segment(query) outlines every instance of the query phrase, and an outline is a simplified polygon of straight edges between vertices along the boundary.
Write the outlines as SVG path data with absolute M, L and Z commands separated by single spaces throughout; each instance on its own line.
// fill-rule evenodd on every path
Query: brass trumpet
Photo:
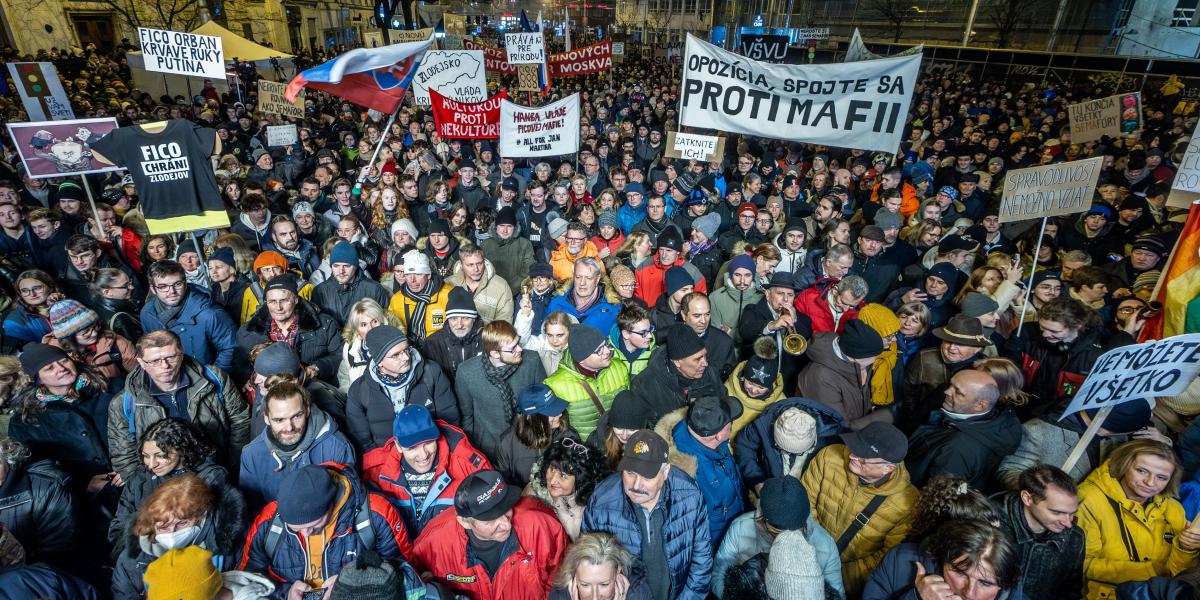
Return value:
M 807 340 L 800 334 L 796 332 L 794 325 L 787 328 L 787 332 L 782 339 L 782 348 L 785 353 L 794 356 L 798 356 L 802 355 L 806 352 L 808 344 Z M 794 309 L 789 306 L 785 307 L 792 316 L 795 317 Z

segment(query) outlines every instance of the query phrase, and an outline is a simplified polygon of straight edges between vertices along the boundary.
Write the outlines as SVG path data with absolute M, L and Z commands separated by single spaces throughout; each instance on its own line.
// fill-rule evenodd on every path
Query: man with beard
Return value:
M 446 326 L 428 337 L 422 349 L 424 355 L 431 361 L 438 364 L 451 377 L 456 373 L 463 362 L 481 353 L 480 337 L 483 327 L 474 303 L 469 292 L 460 287 L 454 287 L 450 291 L 446 309 Z
M 516 398 L 526 387 L 543 381 L 547 377 L 540 360 L 534 355 L 531 360 L 525 360 L 515 328 L 506 321 L 494 321 L 484 326 L 480 337 L 482 353 L 463 362 L 454 377 L 456 393 L 462 418 L 462 428 L 479 449 L 487 456 L 497 456 L 501 437 L 515 415 Z
M 453 196 L 454 202 L 462 202 L 467 206 L 469 213 L 474 214 L 480 206 L 486 205 L 490 197 L 478 180 L 475 166 L 469 162 L 465 162 L 458 168 L 458 185 L 454 187 Z
M 498 212 L 495 223 L 495 235 L 482 241 L 480 246 L 497 273 L 508 285 L 511 290 L 518 290 L 530 265 L 534 263 L 534 248 L 530 240 L 519 235 L 517 223 L 518 217 L 511 208 L 505 208 Z M 530 196 L 534 196 L 533 187 L 541 185 L 539 181 L 530 184 Z M 511 315 L 503 315 L 503 319 Z
M 321 260 L 313 243 L 300 237 L 296 224 L 287 215 L 280 215 L 273 218 L 270 227 L 271 242 L 262 250 L 273 250 L 285 257 L 290 267 L 302 273 L 307 280 L 319 267 Z
M 427 338 L 445 325 L 448 296 L 453 287 L 445 283 L 441 276 L 433 273 L 430 264 L 429 257 L 417 250 L 411 250 L 402 257 L 403 282 L 388 304 L 388 310 L 399 318 L 410 340 L 419 346 L 424 343 Z
M 427 229 L 428 233 L 427 243 L 424 252 L 439 277 L 443 279 L 447 278 L 452 274 L 459 259 L 458 252 L 461 243 L 451 232 L 449 223 L 444 219 L 435 219 L 428 223 Z M 420 223 L 417 224 L 420 229 Z
M 330 250 L 329 259 L 332 277 L 317 285 L 313 293 L 313 302 L 325 313 L 340 323 L 345 321 L 352 306 L 361 299 L 370 298 L 383 307 L 389 302 L 390 297 L 380 284 L 362 274 L 357 251 L 354 245 L 342 239 Z
M 762 291 L 755 283 L 756 270 L 754 259 L 748 255 L 744 254 L 733 257 L 725 277 L 724 285 L 710 294 L 711 313 L 712 325 L 722 330 L 733 338 L 737 347 L 741 348 L 741 335 L 738 322 L 746 308 L 758 302 L 762 297 Z
M 262 416 L 266 426 L 242 451 L 238 484 L 245 494 L 248 505 L 254 511 L 276 499 L 279 484 L 287 474 L 305 465 L 332 462 L 351 465 L 355 463 L 355 453 L 349 442 L 338 429 L 337 423 L 312 402 L 308 389 L 295 382 L 284 380 L 272 386 L 262 401 Z

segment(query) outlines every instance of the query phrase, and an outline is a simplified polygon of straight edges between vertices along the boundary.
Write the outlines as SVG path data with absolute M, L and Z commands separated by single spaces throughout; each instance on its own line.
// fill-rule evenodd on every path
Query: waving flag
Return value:
M 538 67 L 538 83 L 540 90 L 540 95 L 545 96 L 549 94 L 552 86 L 551 75 L 549 67 L 549 56 L 547 56 L 547 60 L 543 61 Z M 541 11 L 539 11 L 537 18 L 537 23 L 538 31 L 544 31 Z
M 1149 319 L 1142 332 L 1139 341 L 1148 341 L 1186 333 L 1200 333 L 1200 202 L 1192 203 L 1186 223 L 1163 270 L 1151 299 L 1163 305 L 1163 310 L 1157 315 Z
M 284 97 L 291 103 L 302 88 L 307 87 L 327 92 L 363 106 L 387 113 L 395 112 L 433 37 L 425 41 L 404 43 L 369 49 L 363 48 L 352 50 L 322 64 L 299 73 L 288 85 Z
M 527 16 L 525 9 L 522 9 L 519 17 L 520 27 L 522 32 L 532 32 L 536 31 L 532 26 Z

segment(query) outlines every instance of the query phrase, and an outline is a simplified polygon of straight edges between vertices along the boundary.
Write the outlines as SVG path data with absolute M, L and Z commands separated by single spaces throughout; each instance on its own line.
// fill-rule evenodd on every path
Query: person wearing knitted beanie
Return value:
M 211 600 L 220 592 L 223 585 L 222 575 L 213 565 L 211 552 L 197 546 L 188 546 L 183 548 L 170 550 L 149 564 L 146 568 L 143 579 L 147 587 L 146 600 Z
M 765 585 L 771 600 L 825 600 L 825 585 L 822 571 L 817 562 L 814 548 L 801 531 L 782 531 L 772 543 L 765 575 Z
M 382 560 L 378 553 L 372 550 L 364 552 L 358 559 L 343 568 L 330 594 L 330 600 L 403 600 L 407 597 L 404 579 L 392 565 Z
M 864 306 L 858 313 L 858 318 L 883 338 L 885 348 L 872 366 L 870 383 L 872 404 L 879 406 L 891 405 L 895 400 L 895 383 L 903 381 L 903 366 L 899 362 L 899 350 L 895 338 L 900 329 L 900 321 L 893 311 L 882 304 L 872 303 Z
M 66 299 L 54 303 L 50 308 L 48 315 L 54 337 L 60 340 L 69 340 L 76 334 L 95 324 L 99 319 L 97 313 L 75 300 Z

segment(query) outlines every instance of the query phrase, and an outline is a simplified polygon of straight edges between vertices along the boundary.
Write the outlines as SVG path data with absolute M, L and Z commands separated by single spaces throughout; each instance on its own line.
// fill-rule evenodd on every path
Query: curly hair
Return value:
M 965 572 L 984 560 L 991 566 L 998 586 L 1003 590 L 1012 590 L 1020 581 L 1020 555 L 1007 535 L 995 526 L 983 521 L 967 518 L 958 518 L 949 520 L 937 530 L 936 535 L 929 536 L 922 545 L 923 553 L 941 563 L 943 570 L 951 567 Z
M 203 440 L 200 434 L 192 423 L 176 418 L 168 418 L 157 422 L 148 427 L 139 441 L 139 450 L 148 442 L 152 441 L 165 453 L 169 454 L 174 453 L 178 458 L 180 468 L 194 473 L 209 455 L 213 451 Z
M 955 519 L 973 519 L 993 523 L 999 521 L 999 516 L 994 507 L 982 493 L 970 487 L 965 479 L 955 477 L 939 476 L 928 482 L 921 491 L 909 536 L 909 540 L 918 540 L 927 536 L 942 523 Z
M 584 444 L 574 437 L 566 437 L 556 443 L 552 443 L 542 452 L 540 464 L 533 476 L 540 485 L 547 486 L 547 471 L 552 466 L 564 474 L 575 477 L 575 504 L 585 507 L 596 486 L 610 474 L 606 459 L 596 450 Z

